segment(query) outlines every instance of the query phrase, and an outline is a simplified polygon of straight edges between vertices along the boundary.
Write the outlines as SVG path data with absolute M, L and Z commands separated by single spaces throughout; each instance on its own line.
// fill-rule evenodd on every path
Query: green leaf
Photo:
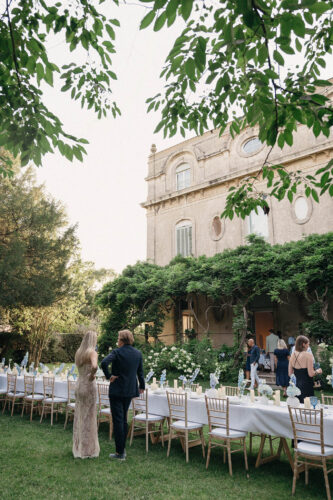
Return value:
M 153 28 L 155 32 L 159 31 L 163 26 L 165 23 L 167 18 L 166 16 L 166 12 L 164 11 L 156 20 Z
M 319 203 L 319 198 L 316 190 L 315 189 L 311 189 L 311 194 L 314 200 L 318 203 Z
M 155 13 L 156 14 L 154 10 L 151 10 L 142 20 L 140 26 L 140 30 L 143 29 L 144 29 L 150 25 L 153 21 L 155 17 Z
M 280 53 L 276 50 L 274 50 L 273 55 L 274 60 L 280 65 L 283 66 L 285 62 L 284 59 Z
M 195 80 L 195 63 L 193 59 L 192 58 L 188 58 L 185 64 L 185 72 L 189 79 L 194 80 Z
M 284 138 L 286 143 L 290 146 L 292 146 L 293 142 L 293 137 L 291 132 L 287 129 L 285 129 L 284 134 Z
M 181 13 L 184 20 L 186 21 L 189 17 L 191 13 L 193 5 L 193 0 L 182 0 L 181 3 Z
M 106 30 L 109 36 L 112 40 L 115 40 L 115 32 L 113 28 L 110 24 L 106 24 Z
M 310 6 L 309 7 L 309 11 L 316 14 L 320 15 L 328 11 L 332 8 L 331 3 L 332 2 L 325 2 L 327 3 L 321 2 L 316 2 L 316 3 Z

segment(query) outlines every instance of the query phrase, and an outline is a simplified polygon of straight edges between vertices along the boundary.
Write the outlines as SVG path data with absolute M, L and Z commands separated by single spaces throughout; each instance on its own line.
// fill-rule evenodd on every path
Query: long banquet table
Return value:
M 257 401 L 253 404 L 244 403 L 236 404 L 238 398 L 230 398 L 230 428 L 241 430 L 258 434 L 278 437 L 283 440 L 282 444 L 287 454 L 286 444 L 285 439 L 291 439 L 293 436 L 291 423 L 287 406 L 285 402 L 281 402 L 281 406 L 268 405 L 264 405 Z M 188 419 L 193 422 L 203 424 L 208 424 L 207 414 L 204 396 L 200 398 L 188 398 Z M 149 413 L 169 417 L 167 397 L 165 392 L 159 393 L 149 392 L 149 397 L 148 401 Z M 326 445 L 333 446 L 333 406 L 328 410 L 324 410 L 324 441 Z M 55 396 L 68 398 L 67 381 L 55 378 Z M 43 385 L 42 378 L 40 377 L 35 379 L 35 393 L 43 393 Z M 24 391 L 24 380 L 23 376 L 17 376 L 17 391 Z M 0 389 L 6 389 L 7 379 L 6 374 L 0 374 Z M 265 463 L 262 459 L 260 463 Z

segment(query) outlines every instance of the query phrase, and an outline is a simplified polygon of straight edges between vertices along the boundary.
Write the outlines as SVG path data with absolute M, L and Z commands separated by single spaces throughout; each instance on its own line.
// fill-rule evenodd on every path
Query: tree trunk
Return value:
M 181 300 L 177 299 L 175 300 L 174 313 L 174 322 L 176 337 L 177 342 L 182 342 L 182 326 L 183 328 L 182 321 L 182 320 Z
M 243 304 L 242 307 L 243 314 L 245 326 L 241 332 L 241 336 L 239 340 L 239 346 L 235 354 L 234 361 L 234 366 L 237 366 L 238 362 L 238 358 L 243 349 L 244 344 L 246 339 L 248 320 L 248 314 L 247 309 L 245 304 Z

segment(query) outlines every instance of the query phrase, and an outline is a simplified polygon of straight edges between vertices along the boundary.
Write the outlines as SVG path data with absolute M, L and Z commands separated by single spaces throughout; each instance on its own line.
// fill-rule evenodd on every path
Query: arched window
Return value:
M 187 220 L 188 221 L 183 221 L 179 222 L 176 226 L 176 255 L 181 255 L 185 257 L 192 255 L 192 226 L 191 222 Z
M 190 168 L 189 164 L 185 163 L 183 163 L 176 168 L 176 187 L 177 191 L 180 190 L 185 189 L 185 188 L 190 186 Z
M 245 142 L 242 146 L 242 149 L 244 153 L 249 154 L 253 154 L 261 149 L 262 145 L 262 144 L 258 137 L 253 137 Z
M 296 217 L 299 221 L 304 221 L 308 218 L 309 212 L 309 208 L 308 203 L 306 198 L 302 196 L 301 196 L 296 199 L 296 200 L 294 204 L 294 208 Z
M 248 218 L 249 226 L 249 233 L 252 234 L 252 233 L 256 234 L 265 238 L 268 238 L 269 234 L 268 225 L 268 220 L 267 215 L 265 215 L 262 208 L 261 207 L 257 207 L 257 213 L 253 210 L 250 214 Z

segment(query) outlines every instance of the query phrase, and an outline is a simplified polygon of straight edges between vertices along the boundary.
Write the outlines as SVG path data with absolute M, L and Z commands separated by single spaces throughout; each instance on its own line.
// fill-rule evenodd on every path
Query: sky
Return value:
M 113 69 L 119 78 L 113 87 L 113 97 L 122 111 L 122 116 L 115 119 L 110 116 L 101 120 L 91 111 L 82 110 L 78 102 L 73 102 L 68 94 L 59 92 L 59 88 L 43 87 L 46 105 L 62 120 L 65 130 L 78 137 L 85 137 L 91 143 L 85 147 L 88 154 L 82 163 L 75 161 L 71 163 L 59 154 L 48 154 L 43 161 L 43 166 L 36 169 L 38 183 L 44 183 L 47 191 L 64 205 L 71 224 L 78 224 L 77 234 L 80 241 L 82 258 L 94 262 L 97 268 L 112 268 L 119 274 L 127 265 L 146 258 L 146 221 L 145 210 L 139 204 L 147 199 L 146 181 L 148 156 L 153 143 L 161 150 L 184 139 L 177 135 L 171 140 L 164 140 L 161 132 L 157 135 L 153 133 L 160 116 L 156 113 L 146 113 L 145 100 L 159 92 L 163 88 L 159 76 L 173 41 L 184 25 L 179 24 L 156 34 L 150 29 L 139 31 L 140 22 L 147 10 L 140 6 L 128 4 L 120 9 L 114 8 L 110 15 L 120 20 L 121 26 L 116 32 L 117 57 L 112 57 Z M 50 43 L 49 54 L 58 65 L 63 63 L 65 45 L 60 39 Z

